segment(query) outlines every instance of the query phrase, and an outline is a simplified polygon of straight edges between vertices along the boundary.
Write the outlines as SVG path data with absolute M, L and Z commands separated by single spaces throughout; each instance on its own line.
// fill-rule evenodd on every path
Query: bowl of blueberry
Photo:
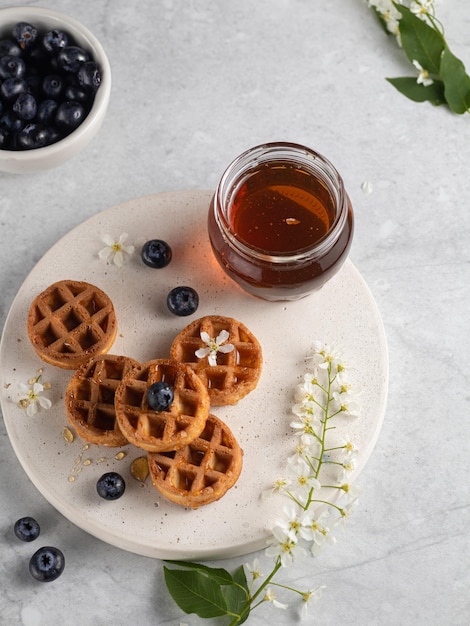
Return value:
M 82 151 L 101 128 L 108 106 L 111 88 L 111 70 L 105 51 L 96 37 L 83 25 L 72 17 L 45 8 L 25 6 L 0 8 L 0 171 L 12 173 L 25 173 L 54 167 Z

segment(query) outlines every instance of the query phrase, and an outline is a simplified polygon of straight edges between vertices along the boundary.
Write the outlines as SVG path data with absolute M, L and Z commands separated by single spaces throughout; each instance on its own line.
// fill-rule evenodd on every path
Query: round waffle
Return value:
M 262 370 L 262 351 L 259 342 L 250 330 L 242 323 L 230 317 L 212 315 L 204 317 L 194 321 L 184 328 L 175 338 L 170 350 L 170 358 L 190 365 L 207 387 L 212 406 L 234 405 L 256 387 Z M 216 364 L 212 366 L 209 361 L 209 353 L 202 357 L 195 356 L 197 351 L 207 349 L 207 344 L 201 337 L 201 333 L 206 333 L 212 340 L 216 340 L 221 331 L 228 331 L 228 337 L 222 345 L 233 344 L 233 350 L 226 352 L 220 350 L 215 354 Z
M 204 428 L 210 407 L 209 397 L 205 386 L 191 368 L 184 364 L 162 359 L 157 359 L 139 365 L 132 369 L 118 386 L 115 395 L 116 416 L 120 429 L 128 441 L 144 450 L 156 452 L 181 448 L 198 436 Z M 147 390 L 151 384 L 165 380 L 173 389 L 174 399 L 168 409 L 161 411 L 152 410 L 147 404 Z
M 153 485 L 162 495 L 171 501 L 182 506 L 195 509 L 220 499 L 236 482 L 241 472 L 243 452 L 233 434 L 225 423 L 210 413 L 204 430 L 195 440 L 179 450 L 148 454 L 149 470 Z
M 66 369 L 76 369 L 93 356 L 108 352 L 114 341 L 117 331 L 117 321 L 112 301 L 102 290 L 85 282 L 70 280 L 64 280 L 53 284 L 35 298 L 30 307 L 27 322 L 28 335 L 38 356 L 47 363 Z
M 116 420 L 114 400 L 116 388 L 129 371 L 138 365 L 137 361 L 128 357 L 106 354 L 93 357 L 79 368 L 73 375 L 68 384 L 65 395 L 65 406 L 67 418 L 80 437 L 90 443 L 112 447 L 124 446 L 129 443 L 120 430 Z

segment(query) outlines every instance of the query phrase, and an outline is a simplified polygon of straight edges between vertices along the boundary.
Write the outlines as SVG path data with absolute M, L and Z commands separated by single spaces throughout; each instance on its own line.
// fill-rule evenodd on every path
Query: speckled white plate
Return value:
M 20 463 L 36 487 L 55 508 L 82 529 L 111 544 L 144 555 L 161 558 L 213 559 L 245 554 L 264 547 L 270 528 L 279 517 L 283 505 L 279 497 L 261 499 L 261 492 L 283 474 L 287 457 L 292 453 L 294 436 L 290 426 L 293 389 L 306 371 L 305 361 L 316 339 L 337 346 L 350 366 L 350 381 L 360 393 L 361 418 L 338 422 L 335 437 L 348 433 L 361 450 L 353 479 L 362 470 L 376 443 L 384 416 L 388 383 L 388 356 L 383 326 L 377 307 L 363 279 L 350 261 L 320 292 L 296 302 L 265 302 L 247 295 L 225 276 L 212 257 L 206 231 L 206 217 L 211 195 L 207 190 L 152 195 L 115 206 L 87 220 L 56 243 L 37 264 L 20 289 L 8 315 L 0 350 L 2 407 L 9 437 Z M 71 444 L 64 441 L 63 430 L 66 424 L 62 397 L 71 373 L 46 365 L 36 356 L 27 337 L 26 319 L 31 300 L 51 283 L 66 278 L 87 281 L 97 285 L 112 297 L 120 325 L 112 352 L 142 360 L 167 357 L 173 337 L 196 316 L 218 313 L 242 320 L 259 338 L 264 354 L 263 374 L 257 388 L 235 407 L 221 407 L 213 411 L 229 424 L 244 450 L 244 467 L 237 483 L 220 501 L 194 511 L 185 509 L 164 500 L 148 481 L 144 485 L 130 476 L 130 461 L 143 453 L 128 445 L 125 459 L 114 459 L 115 450 L 92 446 L 86 451 L 78 437 Z M 47 392 L 54 406 L 30 418 L 17 404 L 18 384 L 29 380 L 43 366 L 43 379 L 51 382 L 52 388 Z M 137 252 L 122 269 L 98 259 L 97 253 L 103 246 L 100 236 L 106 232 L 116 237 L 126 231 Z M 172 316 L 166 308 L 166 297 L 172 287 L 186 283 L 197 289 L 201 302 L 196 315 L 187 318 Z M 171 244 L 174 258 L 167 268 L 153 271 L 140 261 L 140 247 L 149 238 L 163 238 Z M 128 484 L 124 496 L 113 503 L 98 498 L 95 486 L 99 475 L 112 469 L 121 473 Z

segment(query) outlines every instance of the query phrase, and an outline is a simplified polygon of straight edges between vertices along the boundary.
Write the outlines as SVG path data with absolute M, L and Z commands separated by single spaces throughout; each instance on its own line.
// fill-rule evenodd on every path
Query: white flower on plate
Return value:
M 262 499 L 266 499 L 274 494 L 278 493 L 284 493 L 287 489 L 291 482 L 289 479 L 283 478 L 277 478 L 272 484 L 270 488 L 263 491 L 261 495 L 262 495 Z
M 105 247 L 100 250 L 98 254 L 99 258 L 110 264 L 112 263 L 119 267 L 122 267 L 126 261 L 126 257 L 132 255 L 135 249 L 133 245 L 126 245 L 126 241 L 128 237 L 128 233 L 122 233 L 116 241 L 111 235 L 106 234 L 101 237 L 102 241 L 106 244 Z
M 42 375 L 42 370 L 38 370 L 38 375 L 34 378 L 29 380 L 27 384 L 23 383 L 18 383 L 19 390 L 18 403 L 21 408 L 25 409 L 28 416 L 30 417 L 35 415 L 39 409 L 48 410 L 52 405 L 51 400 L 41 394 L 51 387 L 50 383 L 44 383 L 39 382 Z
M 228 353 L 234 350 L 234 345 L 230 343 L 225 343 L 229 337 L 229 332 L 224 329 L 218 335 L 215 339 L 210 337 L 207 332 L 201 331 L 200 335 L 202 340 L 206 345 L 206 347 L 198 349 L 195 353 L 196 357 L 201 359 L 208 357 L 209 366 L 215 366 L 217 363 L 217 353 Z

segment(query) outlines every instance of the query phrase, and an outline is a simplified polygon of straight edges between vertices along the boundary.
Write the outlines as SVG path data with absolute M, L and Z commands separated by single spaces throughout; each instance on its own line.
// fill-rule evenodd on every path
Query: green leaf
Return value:
M 454 113 L 461 114 L 467 112 L 470 107 L 470 77 L 467 75 L 464 64 L 446 47 L 442 53 L 440 69 L 441 77 L 444 83 L 444 89 L 445 97 L 450 108 Z
M 165 582 L 170 593 L 177 605 L 186 613 L 194 613 L 203 618 L 211 618 L 226 615 L 227 611 L 227 605 L 221 591 L 221 587 L 206 575 L 197 570 L 177 570 L 164 567 Z
M 224 588 L 223 592 L 226 600 L 228 611 L 232 614 L 237 615 L 241 615 L 244 610 L 250 602 L 250 594 L 243 566 L 241 566 L 235 570 L 233 575 L 234 585 Z M 250 611 L 248 607 L 247 614 L 236 623 L 238 624 L 242 624 L 248 619 Z
M 220 568 L 214 568 L 197 563 L 187 561 L 167 560 L 164 562 L 188 569 L 196 570 L 204 574 L 216 583 L 222 585 L 228 585 L 233 584 L 233 579 L 231 575 L 227 570 Z
M 402 46 L 408 58 L 411 62 L 415 60 L 425 69 L 429 72 L 433 74 L 439 75 L 440 68 L 441 56 L 445 46 L 445 42 L 441 34 L 415 15 L 406 7 L 395 3 L 396 8 L 401 14 L 401 18 L 399 21 L 399 28 Z
M 410 99 L 416 102 L 423 102 L 427 101 L 436 106 L 441 105 L 446 103 L 444 92 L 444 84 L 440 81 L 436 80 L 430 85 L 425 87 L 421 84 L 418 84 L 415 77 L 400 77 L 398 78 L 387 78 L 386 80 L 396 88 L 401 93 Z

